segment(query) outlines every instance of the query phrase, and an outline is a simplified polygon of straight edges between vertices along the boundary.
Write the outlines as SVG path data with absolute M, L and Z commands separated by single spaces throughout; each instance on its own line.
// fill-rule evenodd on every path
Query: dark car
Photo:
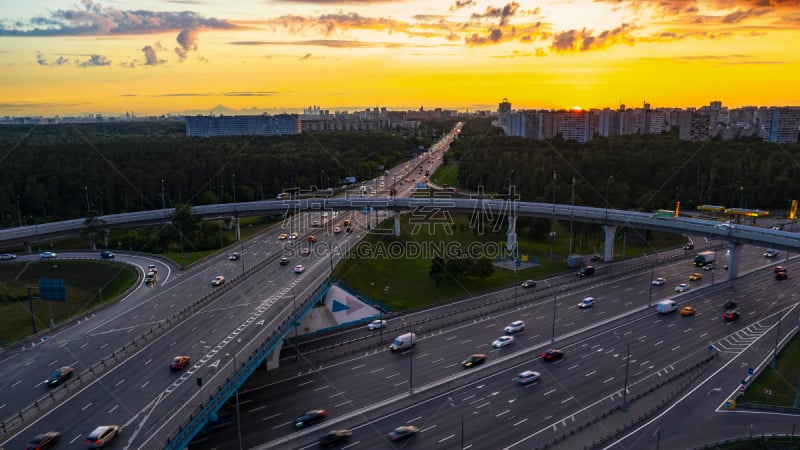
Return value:
M 592 274 L 596 271 L 595 270 L 594 266 L 586 265 L 588 266 L 581 267 L 577 274 L 579 275 L 577 276 L 584 277 Z
M 68 366 L 64 366 L 52 372 L 50 376 L 46 381 L 46 386 L 56 386 L 62 383 L 73 376 L 74 372 L 73 368 Z
M 407 439 L 415 435 L 419 431 L 418 427 L 411 425 L 404 425 L 396 428 L 387 434 L 390 441 L 398 441 L 402 440 Z
M 295 428 L 302 428 L 322 420 L 327 416 L 328 412 L 322 409 L 317 409 L 308 411 L 294 420 L 293 424 Z
M 521 287 L 526 288 L 532 288 L 536 286 L 536 281 L 532 280 L 525 280 L 521 285 Z
M 109 251 L 104 251 L 99 255 L 104 259 L 111 259 L 115 258 L 115 254 L 113 252 Z
M 56 444 L 60 436 L 60 433 L 52 431 L 41 434 L 38 435 L 27 444 L 26 450 L 42 450 L 50 447 Z
M 723 314 L 723 318 L 727 321 L 731 321 L 740 319 L 740 314 L 739 312 L 734 310 L 735 311 L 728 311 Z
M 282 257 L 280 260 L 280 265 L 288 265 L 290 261 L 288 257 Z
M 775 273 L 775 278 L 778 280 L 784 280 L 788 278 L 788 276 L 786 272 L 784 271 L 779 272 Z
M 694 244 L 687 244 L 683 246 L 684 251 L 685 250 L 690 250 L 694 249 Z
M 352 431 L 345 429 L 341 429 L 337 430 L 333 430 L 320 437 L 319 444 L 323 447 L 327 447 L 335 445 L 343 442 L 349 440 L 352 435 Z
M 724 308 L 729 309 L 734 308 L 738 306 L 738 304 L 736 301 L 732 300 L 728 300 L 723 304 Z
M 540 355 L 543 360 L 548 361 L 552 361 L 559 360 L 563 357 L 564 353 L 560 350 L 556 349 L 549 349 Z
M 465 368 L 470 368 L 482 364 L 486 361 L 486 354 L 474 354 L 462 362 L 462 366 Z

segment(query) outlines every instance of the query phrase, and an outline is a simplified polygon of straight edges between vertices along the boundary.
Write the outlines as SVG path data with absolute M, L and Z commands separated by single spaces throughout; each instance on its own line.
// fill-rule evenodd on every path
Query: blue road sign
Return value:
M 748 370 L 748 375 L 750 375 L 750 376 L 754 375 L 754 369 L 751 367 L 749 367 Z
M 747 384 L 747 381 L 743 379 L 742 381 L 741 379 L 741 385 L 744 386 Z

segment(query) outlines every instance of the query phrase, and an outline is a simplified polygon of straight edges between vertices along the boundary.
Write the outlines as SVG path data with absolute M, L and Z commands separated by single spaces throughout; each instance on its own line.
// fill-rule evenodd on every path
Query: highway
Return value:
M 753 274 L 735 282 L 711 285 L 707 277 L 688 292 L 676 297 L 680 303 L 693 305 L 699 311 L 694 317 L 683 317 L 676 313 L 662 317 L 646 306 L 650 288 L 650 270 L 564 293 L 558 300 L 556 315 L 556 337 L 574 333 L 563 348 L 568 354 L 562 361 L 547 364 L 533 357 L 550 344 L 552 325 L 552 298 L 529 298 L 515 308 L 433 330 L 425 330 L 414 353 L 392 354 L 379 344 L 371 350 L 331 360 L 309 370 L 301 364 L 301 374 L 288 375 L 289 367 L 274 373 L 256 374 L 239 393 L 244 449 L 271 442 L 280 448 L 301 448 L 329 429 L 343 426 L 357 431 L 349 445 L 361 448 L 386 448 L 385 434 L 397 425 L 412 423 L 424 431 L 408 443 L 409 448 L 458 448 L 461 411 L 468 426 L 466 446 L 470 435 L 484 445 L 475 448 L 512 446 L 534 426 L 536 440 L 557 433 L 592 409 L 620 402 L 627 343 L 631 343 L 630 390 L 644 389 L 684 365 L 700 360 L 707 354 L 706 344 L 713 340 L 724 353 L 737 349 L 727 343 L 765 335 L 777 310 L 788 307 L 792 300 L 787 297 L 777 302 L 763 294 L 777 287 L 770 268 L 756 268 L 768 264 L 758 248 L 745 248 L 743 256 Z M 655 274 L 671 281 L 653 298 L 653 305 L 658 299 L 675 296 L 672 287 L 696 270 L 687 260 L 659 268 Z M 334 423 L 313 427 L 310 432 L 294 432 L 290 421 L 306 409 L 325 408 Z M 509 347 L 493 351 L 488 344 L 502 333 L 503 326 L 515 319 L 526 320 L 526 331 L 515 336 L 516 341 Z M 190 448 L 225 448 L 237 439 L 234 427 L 197 440 Z M 724 323 L 721 318 L 723 301 L 733 298 L 738 300 L 744 316 L 738 322 Z M 541 382 L 523 388 L 510 381 L 525 368 L 543 373 Z M 459 361 L 476 352 L 489 354 L 489 360 L 483 368 L 464 371 Z M 418 389 L 437 391 L 430 399 L 420 392 L 413 395 L 419 404 L 411 406 L 405 396 L 412 384 Z M 596 307 L 580 311 L 575 305 L 588 294 L 596 297 Z M 383 403 L 396 404 L 400 411 L 380 409 L 384 416 L 372 417 L 374 407 Z M 639 308 L 644 310 L 604 326 L 601 322 Z M 766 316 L 765 322 L 756 326 L 757 332 L 743 331 Z M 340 338 L 347 339 L 347 333 L 337 333 Z M 367 333 L 362 328 L 351 333 Z M 518 448 L 530 448 L 521 442 Z
M 296 306 L 327 277 L 330 268 L 340 256 L 314 251 L 306 257 L 298 255 L 299 249 L 307 246 L 305 235 L 317 235 L 316 247 L 329 248 L 333 239 L 342 244 L 360 239 L 363 231 L 357 227 L 352 234 L 332 234 L 329 229 L 353 213 L 345 213 L 319 228 L 309 227 L 315 216 L 299 213 L 283 223 L 281 231 L 271 230 L 248 242 L 229 250 L 243 253 L 239 261 L 230 261 L 226 252 L 216 255 L 179 274 L 175 274 L 175 267 L 159 262 L 160 282 L 154 287 L 141 285 L 126 299 L 99 310 L 89 317 L 58 330 L 46 342 L 3 354 L 2 367 L 7 395 L 0 406 L 0 414 L 11 415 L 17 409 L 40 398 L 47 392 L 41 382 L 59 365 L 71 365 L 86 376 L 57 388 L 61 402 L 26 419 L 24 425 L 8 436 L 3 429 L 0 445 L 19 449 L 35 434 L 54 429 L 63 433 L 59 449 L 83 444 L 82 438 L 98 424 L 121 424 L 121 436 L 110 447 L 160 448 L 185 419 L 185 411 L 214 392 L 234 371 L 234 360 L 239 367 Z M 190 355 L 191 367 L 181 372 L 171 372 L 167 366 L 172 357 L 181 354 Z M 299 245 L 286 247 L 277 238 L 280 232 L 300 231 Z M 211 287 L 211 279 L 222 274 L 228 281 L 221 287 Z M 118 259 L 143 265 L 139 257 L 120 255 Z M 301 262 L 307 267 L 303 274 L 294 274 L 291 267 Z M 278 258 L 287 254 L 292 263 L 279 266 Z M 234 290 L 230 283 L 243 273 L 249 274 L 236 281 Z M 65 254 L 58 257 L 82 257 L 86 254 Z M 93 368 L 93 374 L 84 371 Z

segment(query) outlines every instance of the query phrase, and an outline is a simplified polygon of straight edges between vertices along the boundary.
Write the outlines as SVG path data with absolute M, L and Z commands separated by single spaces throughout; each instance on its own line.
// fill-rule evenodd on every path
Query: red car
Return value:
M 178 356 L 174 357 L 172 361 L 170 362 L 169 367 L 172 370 L 181 370 L 188 365 L 190 361 L 190 356 Z
M 553 361 L 558 360 L 562 358 L 564 354 L 561 350 L 553 349 L 549 349 L 540 355 L 543 360 L 548 361 Z
M 774 269 L 774 273 L 785 272 L 786 272 L 787 269 L 783 266 L 775 266 Z
M 775 274 L 775 278 L 778 280 L 783 280 L 788 278 L 788 276 L 786 272 L 785 271 L 781 271 L 776 273 Z
M 738 320 L 740 317 L 740 313 L 737 311 L 728 311 L 723 314 L 723 318 L 727 321 L 729 321 Z

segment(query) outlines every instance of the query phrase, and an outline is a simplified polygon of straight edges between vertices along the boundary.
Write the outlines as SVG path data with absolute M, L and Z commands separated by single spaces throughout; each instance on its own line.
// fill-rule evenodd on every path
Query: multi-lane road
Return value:
M 372 349 L 328 361 L 321 365 L 299 364 L 295 375 L 288 366 L 279 372 L 255 375 L 240 393 L 242 446 L 247 449 L 258 446 L 296 448 L 314 444 L 319 435 L 332 428 L 352 428 L 355 433 L 347 448 L 389 448 L 386 434 L 398 425 L 413 424 L 422 431 L 407 444 L 410 448 L 458 448 L 462 445 L 460 429 L 463 413 L 465 448 L 533 448 L 598 412 L 621 403 L 626 370 L 631 396 L 706 358 L 710 341 L 726 363 L 757 343 L 766 352 L 774 337 L 778 311 L 788 323 L 797 323 L 796 299 L 786 294 L 766 295 L 789 287 L 774 279 L 769 262 L 761 256 L 762 248 L 744 248 L 743 259 L 751 274 L 730 284 L 717 278 L 712 286 L 709 272 L 687 292 L 678 296 L 672 288 L 696 270 L 687 259 L 651 270 L 642 270 L 615 277 L 598 278 L 597 284 L 560 289 L 553 322 L 553 293 L 527 295 L 516 305 L 475 318 L 472 311 L 460 322 L 450 317 L 449 324 L 422 333 L 416 350 L 394 355 L 376 342 Z M 656 315 L 654 306 L 649 307 L 652 274 L 669 279 L 665 286 L 653 287 L 652 303 L 673 296 L 682 305 L 695 306 L 696 316 Z M 301 432 L 293 431 L 292 420 L 306 409 L 326 408 L 329 422 Z M 217 434 L 197 439 L 191 448 L 224 448 L 235 445 L 239 437 L 233 426 Z M 490 344 L 510 321 L 526 320 L 526 331 L 516 335 L 512 346 L 492 350 Z M 554 323 L 556 335 L 567 357 L 549 364 L 534 356 L 550 345 Z M 543 373 L 540 382 L 523 387 L 511 381 L 521 370 L 533 370 Z M 480 369 L 464 370 L 459 363 L 472 353 L 487 353 L 489 361 Z M 727 298 L 739 301 L 742 319 L 727 323 L 721 318 Z M 354 335 L 371 333 L 364 328 L 336 334 L 332 339 L 351 340 Z M 576 304 L 586 295 L 596 298 L 595 307 L 581 311 Z M 545 290 L 546 282 L 534 288 Z
M 42 382 L 57 366 L 70 365 L 85 376 L 59 387 L 61 401 L 54 407 L 43 407 L 39 413 L 26 415 L 21 424 L 1 429 L 0 445 L 10 448 L 22 448 L 33 435 L 50 430 L 62 432 L 59 448 L 82 445 L 86 435 L 98 425 L 111 424 L 121 425 L 121 435 L 112 446 L 136 448 L 160 448 L 185 419 L 186 411 L 209 398 L 254 351 L 312 289 L 319 285 L 339 256 L 313 251 L 307 256 L 299 256 L 299 248 L 309 246 L 304 237 L 313 234 L 317 236 L 317 246 L 329 248 L 332 241 L 342 244 L 360 239 L 363 230 L 355 227 L 353 233 L 330 234 L 331 227 L 352 215 L 343 214 L 317 228 L 310 226 L 316 218 L 309 214 L 299 214 L 285 221 L 280 231 L 273 230 L 230 250 L 242 252 L 241 260 L 231 261 L 226 253 L 214 256 L 184 272 L 176 273 L 175 267 L 153 258 L 119 254 L 118 259 L 141 267 L 155 263 L 159 270 L 159 282 L 154 286 L 140 285 L 125 298 L 51 334 L 47 340 L 2 355 L 3 399 L 0 403 L 0 416 L 9 416 L 48 393 Z M 168 364 L 174 355 L 189 355 L 192 360 L 188 369 L 181 372 L 170 372 Z M 300 231 L 299 245 L 289 248 L 276 238 L 280 232 Z M 213 287 L 210 280 L 219 275 L 236 282 L 234 287 L 229 280 L 220 287 Z M 305 265 L 306 272 L 295 274 L 291 268 L 298 263 Z M 279 265 L 278 257 L 289 254 L 290 265 Z M 390 172 L 408 176 L 409 170 L 401 168 Z M 85 254 L 63 254 L 59 257 L 85 257 Z M 398 195 L 408 194 L 409 184 Z M 91 367 L 94 374 L 85 373 Z

